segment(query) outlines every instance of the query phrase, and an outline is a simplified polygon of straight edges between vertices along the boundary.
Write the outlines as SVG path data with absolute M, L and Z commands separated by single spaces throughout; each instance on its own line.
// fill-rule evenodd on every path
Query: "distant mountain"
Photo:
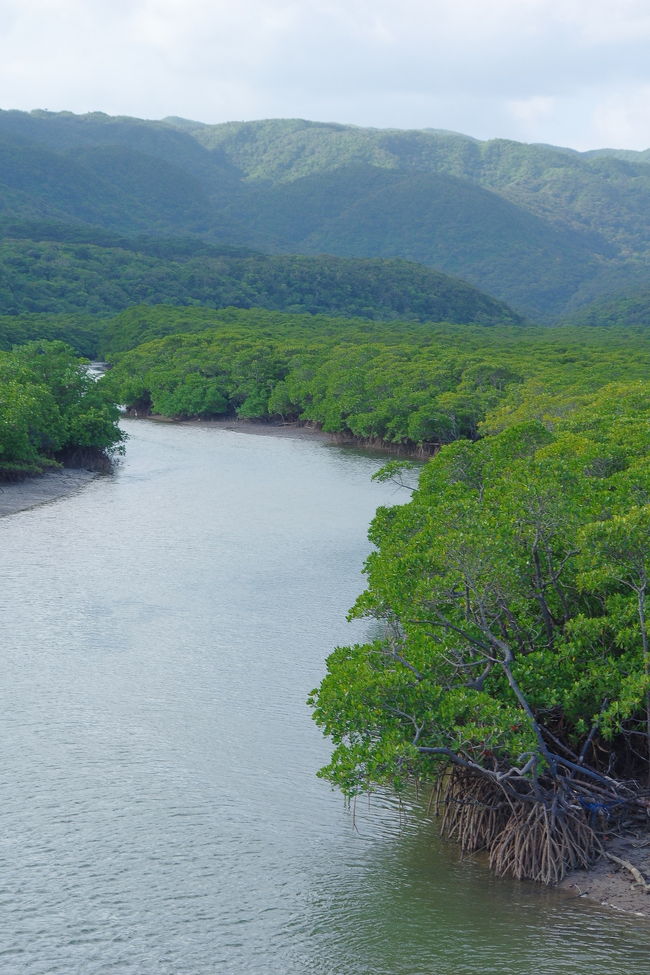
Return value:
M 289 120 L 211 125 L 173 118 L 155 122 L 93 114 L 0 111 L 0 226 L 7 236 L 16 222 L 47 220 L 81 226 L 90 224 L 119 235 L 180 236 L 280 253 L 407 259 L 453 274 L 513 305 L 524 314 L 550 323 L 605 295 L 619 293 L 642 276 L 650 253 L 650 154 L 605 149 L 586 153 L 542 145 L 528 145 L 502 140 L 485 142 L 443 130 L 397 131 Z
M 630 327 L 635 329 L 642 328 L 650 328 L 650 287 L 646 286 L 644 290 L 632 290 L 628 293 L 605 297 L 577 308 L 575 311 L 566 315 L 563 324 L 605 327 L 616 326 Z

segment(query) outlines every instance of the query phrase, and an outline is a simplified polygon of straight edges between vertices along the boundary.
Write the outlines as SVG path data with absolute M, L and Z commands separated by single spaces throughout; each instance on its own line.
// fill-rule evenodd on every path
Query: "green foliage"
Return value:
M 550 330 L 401 323 L 380 323 L 271 312 L 266 310 L 149 308 L 141 305 L 108 322 L 105 341 L 108 349 L 119 349 L 151 336 L 167 335 L 119 355 L 108 381 L 117 400 L 134 407 L 176 416 L 232 414 L 253 418 L 310 421 L 326 430 L 374 443 L 395 444 L 427 452 L 459 438 L 476 439 L 480 431 L 494 431 L 535 418 L 550 427 L 589 396 L 589 391 L 617 378 L 645 377 L 650 364 L 650 346 L 646 334 L 614 330 Z M 195 403 L 183 393 L 189 381 L 193 390 L 219 391 L 214 406 L 207 400 Z
M 540 776 L 553 767 L 558 740 L 562 757 L 589 746 L 595 735 L 615 747 L 616 773 L 625 774 L 650 753 L 650 634 L 647 617 L 650 535 L 650 386 L 647 381 L 601 389 L 576 411 L 554 418 L 553 429 L 533 418 L 473 443 L 461 441 L 442 448 L 422 471 L 418 487 L 408 504 L 378 511 L 369 536 L 377 548 L 367 560 L 368 586 L 350 615 L 373 618 L 384 634 L 371 643 L 338 649 L 330 656 L 326 678 L 310 697 L 316 721 L 334 741 L 333 758 L 322 774 L 350 796 L 376 783 L 391 784 L 436 778 L 441 761 L 493 776 L 526 764 Z M 618 429 L 626 419 L 635 425 L 636 437 L 620 439 Z M 616 400 L 618 411 L 602 409 Z
M 13 238 L 0 241 L 0 315 L 51 314 L 76 316 L 71 321 L 72 328 L 79 328 L 81 311 L 92 316 L 105 316 L 141 303 L 246 308 L 257 306 L 293 312 L 325 313 L 385 320 L 400 318 L 418 321 L 437 320 L 488 325 L 522 323 L 522 318 L 506 306 L 462 281 L 404 260 L 355 260 L 331 257 L 268 256 L 208 245 L 189 240 L 109 240 L 99 231 L 96 243 L 88 231 L 86 242 Z M 64 228 L 34 226 L 29 232 L 61 235 Z
M 119 447 L 123 437 L 117 426 L 118 412 L 101 387 L 89 377 L 83 363 L 65 343 L 41 341 L 29 343 L 9 353 L 0 353 L 0 477 L 34 474 L 58 465 L 58 461 L 80 448 L 109 452 Z
M 650 323 L 650 294 L 646 288 L 639 290 L 638 281 L 632 280 L 629 287 L 622 293 L 597 300 L 582 306 L 565 316 L 565 320 L 568 324 L 604 327 L 620 327 L 647 328 Z M 619 290 L 625 283 L 625 278 L 621 279 L 612 279 L 612 288 Z M 639 267 L 639 277 L 643 280 L 644 286 L 647 273 L 646 267 Z
M 62 340 L 72 347 L 79 355 L 89 358 L 97 358 L 104 333 L 104 321 L 99 318 L 82 314 L 26 314 L 17 315 L 0 315 L 0 349 L 6 351 L 15 346 L 38 340 Z

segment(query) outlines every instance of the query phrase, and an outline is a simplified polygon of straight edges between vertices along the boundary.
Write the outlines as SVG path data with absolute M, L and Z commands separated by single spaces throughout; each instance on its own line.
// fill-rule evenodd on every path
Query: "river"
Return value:
M 365 531 L 376 505 L 402 501 L 395 488 L 369 480 L 380 459 L 311 439 L 252 435 L 218 428 L 126 421 L 130 444 L 117 476 L 99 478 L 77 494 L 0 520 L 2 624 L 0 862 L 0 971 L 5 975 L 408 975 L 642 975 L 650 970 L 650 926 L 534 885 L 497 880 L 477 861 L 459 861 L 417 804 L 407 810 L 385 795 L 358 802 L 354 814 L 315 772 L 328 758 L 329 746 L 311 720 L 304 699 L 323 674 L 325 656 L 335 644 L 364 638 L 364 623 L 346 624 L 345 613 L 364 584 L 359 570 L 368 548 Z

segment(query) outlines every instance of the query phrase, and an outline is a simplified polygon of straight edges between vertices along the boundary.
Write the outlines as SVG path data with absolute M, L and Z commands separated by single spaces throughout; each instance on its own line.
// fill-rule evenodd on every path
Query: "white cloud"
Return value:
M 535 139 L 542 125 L 552 119 L 555 112 L 556 99 L 544 96 L 535 96 L 523 99 L 515 99 L 506 103 L 507 108 L 520 125 L 523 131 L 527 133 L 526 139 Z
M 650 6 L 643 0 L 456 0 L 252 0 L 153 0 L 0 0 L 0 87 L 3 107 L 93 110 L 153 117 L 176 114 L 212 122 L 236 118 L 295 116 L 381 126 L 453 128 L 480 137 L 498 136 L 594 146 L 606 136 L 628 145 L 649 133 L 644 105 L 649 85 Z
M 626 90 L 604 94 L 593 113 L 593 125 L 600 145 L 608 147 L 617 147 L 622 146 L 639 149 L 650 147 L 650 82 L 632 91 Z

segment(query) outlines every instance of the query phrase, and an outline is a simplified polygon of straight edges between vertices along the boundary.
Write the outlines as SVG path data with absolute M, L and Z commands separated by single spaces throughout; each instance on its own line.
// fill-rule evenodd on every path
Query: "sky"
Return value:
M 650 0 L 227 0 L 0 0 L 0 109 L 102 112 L 153 119 L 176 115 L 209 123 L 267 118 L 299 118 L 385 128 L 434 128 L 454 130 L 480 139 L 501 138 L 566 146 L 581 150 L 602 147 L 641 149 L 650 148 Z

